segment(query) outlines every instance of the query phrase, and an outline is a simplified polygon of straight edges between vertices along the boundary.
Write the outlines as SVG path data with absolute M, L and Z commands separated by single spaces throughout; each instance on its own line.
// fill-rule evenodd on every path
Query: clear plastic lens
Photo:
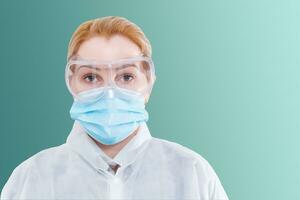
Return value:
M 131 90 L 138 92 L 142 92 L 147 88 L 150 83 L 150 77 L 146 78 L 149 73 L 147 73 L 147 69 L 143 68 L 146 63 L 147 62 L 138 62 L 129 64 L 126 65 L 118 66 L 113 66 L 112 69 L 112 75 L 113 81 L 116 85 L 117 86 L 124 89 Z
M 86 60 L 82 61 L 70 61 L 67 66 L 66 71 L 66 79 L 68 87 L 73 95 L 77 95 L 83 92 L 96 89 L 102 89 L 108 87 L 115 87 L 138 93 L 142 93 L 146 92 L 150 87 L 151 89 L 154 79 L 154 68 L 152 64 L 151 60 L 148 60 L 143 57 L 135 58 L 124 59 L 117 62 L 107 62 L 105 63 L 96 61 L 90 61 Z
M 93 89 L 95 88 L 104 87 L 107 82 L 108 72 L 109 74 L 109 69 L 107 68 L 102 68 L 98 66 L 85 65 L 75 64 L 74 64 L 70 66 L 71 74 L 69 77 L 69 86 L 73 93 L 77 94 L 84 91 Z

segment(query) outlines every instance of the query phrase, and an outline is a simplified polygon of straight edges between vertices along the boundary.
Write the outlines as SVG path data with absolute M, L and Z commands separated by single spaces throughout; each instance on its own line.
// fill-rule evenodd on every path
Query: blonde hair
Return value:
M 105 16 L 107 17 L 98 18 L 86 21 L 79 25 L 75 32 L 73 34 L 69 43 L 68 50 L 67 61 L 72 56 L 76 54 L 81 44 L 85 41 L 94 36 L 103 36 L 108 38 L 115 34 L 120 34 L 126 37 L 136 44 L 140 49 L 143 55 L 151 57 L 152 51 L 151 45 L 149 41 L 143 32 L 140 27 L 135 24 L 127 19 L 123 17 L 115 16 Z

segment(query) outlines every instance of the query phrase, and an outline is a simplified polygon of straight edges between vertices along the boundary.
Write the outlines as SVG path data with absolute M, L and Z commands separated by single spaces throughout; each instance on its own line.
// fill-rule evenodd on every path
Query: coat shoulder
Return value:
M 29 167 L 33 165 L 36 166 L 52 165 L 56 163 L 57 161 L 66 160 L 69 156 L 69 151 L 67 147 L 66 149 L 66 144 L 62 144 L 60 145 L 44 149 L 38 152 L 21 163 L 21 164 L 29 166 Z
M 31 156 L 23 161 L 13 170 L 13 174 L 17 176 L 27 176 L 44 172 L 51 172 L 52 169 L 55 169 L 56 165 L 62 165 L 62 161 L 66 161 L 69 159 L 70 155 L 69 150 L 66 146 L 66 144 L 61 144 L 61 145 L 50 147 L 42 150 Z
M 23 161 L 14 169 L 9 177 L 2 190 L 0 199 L 19 199 L 26 196 L 28 192 L 28 194 L 34 194 L 35 189 L 41 190 L 39 184 L 47 181 L 46 177 L 51 176 L 51 171 L 54 165 L 58 165 L 58 161 L 63 159 L 67 159 L 68 155 L 67 149 L 64 144 L 61 145 L 52 147 L 42 150 Z M 48 175 L 46 176 L 41 176 L 41 173 Z M 45 190 L 40 192 L 49 192 Z M 45 177 L 46 178 L 41 179 L 41 177 Z
M 153 138 L 151 148 L 157 149 L 161 149 L 153 153 L 157 153 L 156 156 L 158 156 L 168 163 L 172 166 L 176 166 L 176 169 L 179 165 L 184 169 L 189 169 L 195 171 L 196 175 L 202 180 L 218 180 L 218 177 L 215 171 L 210 163 L 201 155 L 195 151 L 188 147 L 175 142 L 170 141 L 168 140 L 157 138 Z
M 208 161 L 201 155 L 194 150 L 190 148 L 179 143 L 164 139 L 158 138 L 153 137 L 152 143 L 151 147 L 157 146 L 157 148 L 160 148 L 165 153 L 169 156 L 168 157 L 180 159 L 191 162 L 194 164 L 209 165 Z

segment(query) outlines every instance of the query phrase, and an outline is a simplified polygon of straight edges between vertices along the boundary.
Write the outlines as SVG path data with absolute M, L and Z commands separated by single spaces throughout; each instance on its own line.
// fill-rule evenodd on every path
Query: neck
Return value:
M 106 145 L 99 142 L 93 138 L 91 137 L 95 142 L 100 149 L 107 155 L 112 158 L 114 158 L 122 149 L 138 132 L 139 128 L 137 128 L 134 132 L 127 137 L 127 138 L 120 142 L 112 145 Z

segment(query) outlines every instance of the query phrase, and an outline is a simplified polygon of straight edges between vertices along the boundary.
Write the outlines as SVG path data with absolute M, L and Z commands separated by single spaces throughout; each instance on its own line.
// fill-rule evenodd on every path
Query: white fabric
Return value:
M 109 158 L 83 130 L 79 123 L 75 122 L 72 130 L 65 143 L 61 145 L 43 150 L 24 161 L 15 168 L 4 187 L 1 194 L 1 200 L 12 199 L 147 199 L 151 200 L 174 199 L 182 200 L 187 199 L 210 200 L 227 200 L 228 198 L 214 170 L 206 160 L 195 152 L 179 144 L 158 138 L 152 137 L 146 124 L 141 125 L 136 136 L 133 137 L 113 159 Z M 115 174 L 110 172 L 108 163 L 118 163 L 120 166 Z

